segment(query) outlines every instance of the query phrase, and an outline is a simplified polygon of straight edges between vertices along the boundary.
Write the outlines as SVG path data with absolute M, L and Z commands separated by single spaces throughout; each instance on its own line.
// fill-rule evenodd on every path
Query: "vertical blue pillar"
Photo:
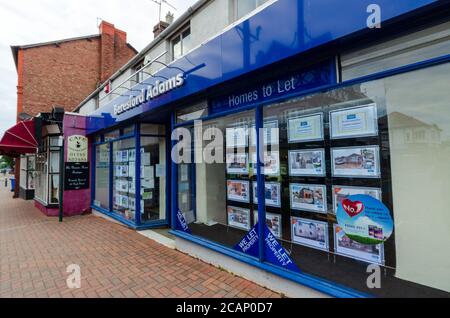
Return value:
M 257 175 L 258 217 L 258 226 L 259 248 L 259 258 L 260 262 L 263 262 L 265 258 L 264 253 L 264 238 L 265 214 L 265 197 L 264 193 L 265 189 L 265 177 L 262 170 L 263 166 L 264 154 L 264 135 L 261 130 L 263 127 L 263 109 L 262 105 L 258 105 L 256 108 L 255 122 L 257 147 L 256 146 L 257 156 Z
M 136 123 L 135 128 L 135 146 L 136 151 L 135 160 L 135 175 L 136 179 L 135 186 L 135 221 L 137 226 L 140 226 L 142 224 L 141 217 L 141 174 L 140 176 L 141 168 L 141 134 L 140 123 Z
M 177 164 L 174 162 L 170 150 L 170 155 L 169 159 L 171 164 L 171 210 L 171 223 L 172 221 L 171 228 L 176 231 L 176 216 L 178 208 L 178 190 L 177 186 L 178 176 Z M 168 134 L 168 138 L 170 138 L 171 142 L 171 149 L 173 149 L 176 143 L 171 136 L 175 126 L 176 122 L 176 118 L 175 111 L 172 111 L 171 116 L 171 128 Z
M 114 145 L 113 147 L 113 142 L 109 142 L 109 189 L 109 212 L 112 212 L 113 210 L 113 184 L 114 172 L 113 174 L 114 168 L 114 162 L 113 151 Z

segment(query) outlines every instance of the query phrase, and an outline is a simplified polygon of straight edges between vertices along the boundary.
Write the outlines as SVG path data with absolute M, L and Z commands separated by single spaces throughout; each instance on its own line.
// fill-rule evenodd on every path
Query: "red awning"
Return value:
M 35 153 L 38 145 L 38 143 L 34 137 L 35 133 L 35 124 L 34 120 L 28 120 L 20 122 L 11 128 L 6 131 L 3 137 L 0 141 L 0 154 L 16 157 L 22 154 Z

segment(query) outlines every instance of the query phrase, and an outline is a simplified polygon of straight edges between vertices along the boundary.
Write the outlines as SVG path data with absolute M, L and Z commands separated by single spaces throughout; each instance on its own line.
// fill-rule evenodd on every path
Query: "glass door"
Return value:
M 140 208 L 141 223 L 144 224 L 167 220 L 167 193 L 166 189 L 167 185 L 167 175 L 166 171 L 167 147 L 166 138 L 164 134 L 164 126 L 157 125 L 141 124 L 141 131 L 140 154 L 140 193 L 141 197 Z

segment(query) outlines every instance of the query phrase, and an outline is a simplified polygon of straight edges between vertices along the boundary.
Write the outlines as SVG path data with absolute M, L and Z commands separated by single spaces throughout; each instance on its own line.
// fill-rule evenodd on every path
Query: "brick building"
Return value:
M 61 40 L 35 44 L 11 47 L 18 75 L 17 94 L 17 119 L 18 123 L 25 116 L 36 116 L 42 113 L 50 113 L 55 106 L 61 107 L 70 112 L 88 95 L 138 53 L 127 41 L 127 33 L 104 21 L 99 25 L 99 34 Z M 16 179 L 15 196 L 30 198 L 34 197 L 36 161 L 34 157 L 16 160 Z M 51 187 L 51 177 L 47 170 L 43 183 L 39 186 Z M 46 204 L 53 201 L 49 197 L 50 189 L 41 195 L 46 198 L 41 200 Z M 43 132 L 43 138 L 47 133 L 50 137 L 51 132 Z

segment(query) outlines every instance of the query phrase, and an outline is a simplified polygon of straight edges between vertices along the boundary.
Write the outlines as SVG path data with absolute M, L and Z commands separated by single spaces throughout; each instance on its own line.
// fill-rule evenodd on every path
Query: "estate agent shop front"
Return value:
M 450 89 L 450 27 L 448 7 L 432 0 L 378 1 L 382 11 L 382 29 L 369 29 L 367 25 L 369 1 L 351 0 L 342 5 L 340 1 L 292 1 L 279 0 L 200 46 L 86 118 L 86 132 L 91 142 L 91 184 L 92 208 L 136 229 L 170 226 L 175 236 L 327 294 L 340 297 L 449 296 L 450 288 L 448 244 L 450 240 L 450 225 L 448 215 L 450 181 Z M 198 149 L 206 153 L 211 143 L 221 145 L 213 154 L 222 158 L 210 164 L 196 156 Z M 378 274 L 380 281 L 368 279 L 370 273 Z

